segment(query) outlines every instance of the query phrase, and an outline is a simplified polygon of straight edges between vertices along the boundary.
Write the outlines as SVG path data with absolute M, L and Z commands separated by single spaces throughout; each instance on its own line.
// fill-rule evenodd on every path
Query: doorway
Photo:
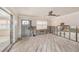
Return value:
M 29 20 L 21 20 L 21 37 L 26 37 L 31 36 L 31 21 Z

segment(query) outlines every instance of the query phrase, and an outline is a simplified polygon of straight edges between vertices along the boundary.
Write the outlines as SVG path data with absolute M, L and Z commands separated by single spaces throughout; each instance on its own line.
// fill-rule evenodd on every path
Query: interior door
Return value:
M 22 20 L 21 23 L 21 36 L 24 37 L 32 35 L 31 34 L 31 21 L 27 20 Z

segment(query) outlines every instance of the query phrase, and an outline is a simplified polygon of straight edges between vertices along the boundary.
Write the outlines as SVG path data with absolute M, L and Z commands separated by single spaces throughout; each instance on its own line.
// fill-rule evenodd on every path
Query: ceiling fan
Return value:
M 56 16 L 56 17 L 61 15 L 54 14 L 53 11 L 49 11 L 48 17 L 49 16 Z

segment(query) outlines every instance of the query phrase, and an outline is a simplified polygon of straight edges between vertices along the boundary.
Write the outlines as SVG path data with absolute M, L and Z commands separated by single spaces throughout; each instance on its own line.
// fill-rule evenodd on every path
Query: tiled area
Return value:
M 43 35 L 39 35 L 34 37 L 25 37 L 21 40 L 16 43 L 11 49 L 10 52 L 78 52 L 79 50 L 79 43 L 77 42 L 72 41 L 61 37 L 58 37 L 52 34 L 47 34 Z

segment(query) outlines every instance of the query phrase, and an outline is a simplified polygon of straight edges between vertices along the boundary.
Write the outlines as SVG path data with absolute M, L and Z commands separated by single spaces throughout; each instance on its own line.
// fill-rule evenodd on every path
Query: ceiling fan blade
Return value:
M 50 15 L 47 16 L 59 16 L 61 15 L 52 14 Z
M 50 11 L 48 15 L 49 16 L 61 16 L 59 15 L 53 14 L 53 11 Z

